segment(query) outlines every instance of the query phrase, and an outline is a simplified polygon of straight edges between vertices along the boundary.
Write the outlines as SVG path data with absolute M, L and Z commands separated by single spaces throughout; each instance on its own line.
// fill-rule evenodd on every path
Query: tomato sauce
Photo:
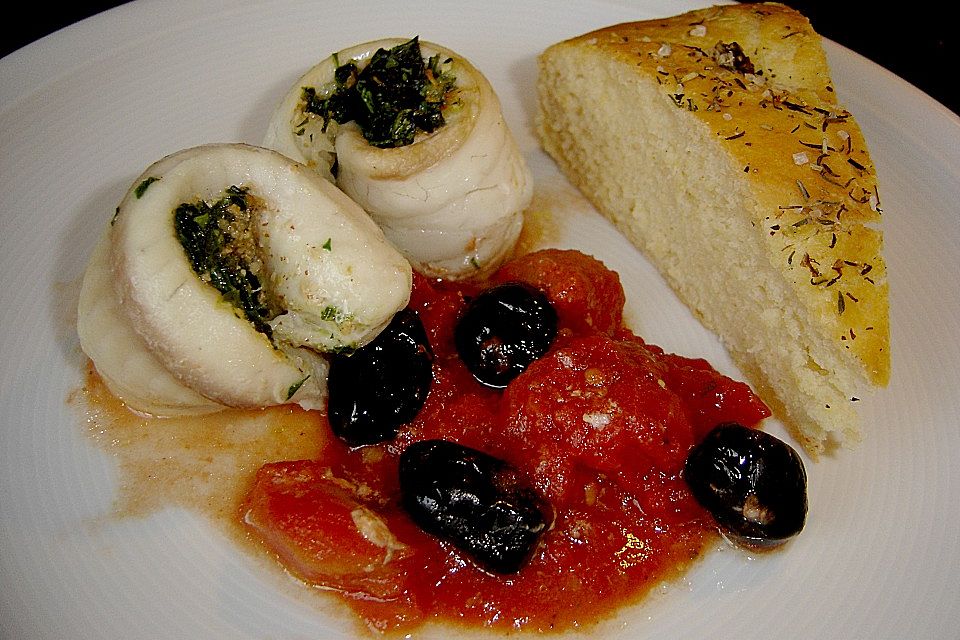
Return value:
M 544 291 L 558 312 L 558 335 L 549 351 L 501 391 L 478 384 L 456 355 L 452 329 L 468 298 L 482 290 L 482 284 L 445 283 L 416 278 L 410 305 L 422 319 L 434 352 L 433 384 L 425 406 L 394 442 L 352 449 L 331 438 L 317 459 L 267 464 L 261 469 L 239 514 L 288 569 L 304 581 L 339 592 L 370 628 L 385 632 L 406 632 L 431 619 L 499 629 L 560 630 L 588 625 L 682 571 L 717 536 L 714 521 L 694 500 L 680 475 L 690 448 L 719 422 L 737 422 L 752 427 L 770 412 L 746 385 L 719 374 L 703 360 L 671 355 L 639 338 L 622 324 L 624 294 L 617 275 L 598 261 L 577 251 L 543 250 L 511 261 L 492 277 L 492 282 L 523 281 Z M 449 544 L 420 531 L 399 507 L 398 455 L 411 442 L 438 437 L 489 453 L 512 464 L 551 505 L 554 521 L 526 566 L 515 575 L 490 575 Z

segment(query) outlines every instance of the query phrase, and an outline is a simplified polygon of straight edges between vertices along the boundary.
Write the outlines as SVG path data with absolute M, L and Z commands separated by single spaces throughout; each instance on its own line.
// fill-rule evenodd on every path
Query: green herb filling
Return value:
M 337 67 L 334 76 L 335 89 L 326 98 L 318 96 L 315 88 L 303 87 L 304 111 L 322 117 L 325 131 L 331 119 L 340 124 L 356 120 L 364 137 L 371 145 L 381 148 L 401 147 L 413 143 L 418 130 L 429 133 L 444 125 L 443 109 L 455 83 L 455 77 L 440 67 L 452 60 L 441 61 L 439 56 L 434 56 L 425 61 L 421 53 L 418 37 L 388 50 L 380 48 L 361 72 L 353 61 Z
M 174 224 L 177 236 L 187 255 L 196 274 L 215 288 L 262 333 L 271 338 L 272 332 L 269 322 L 284 311 L 279 304 L 263 288 L 258 274 L 263 273 L 263 264 L 259 256 L 253 231 L 255 220 L 255 201 L 246 188 L 232 186 L 226 189 L 220 200 L 210 203 L 201 200 L 193 203 L 182 203 L 174 210 Z

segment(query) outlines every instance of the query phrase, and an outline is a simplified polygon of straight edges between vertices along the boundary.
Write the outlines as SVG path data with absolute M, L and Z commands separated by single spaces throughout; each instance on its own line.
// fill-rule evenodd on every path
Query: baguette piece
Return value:
M 778 3 L 712 7 L 665 19 L 615 25 L 549 47 L 539 59 L 537 132 L 544 148 L 586 197 L 653 261 L 678 294 L 708 328 L 719 334 L 732 356 L 763 397 L 812 456 L 856 443 L 862 435 L 855 404 L 864 392 L 887 383 L 890 371 L 887 279 L 882 255 L 881 212 L 874 168 L 855 118 L 838 104 L 819 37 L 801 14 Z

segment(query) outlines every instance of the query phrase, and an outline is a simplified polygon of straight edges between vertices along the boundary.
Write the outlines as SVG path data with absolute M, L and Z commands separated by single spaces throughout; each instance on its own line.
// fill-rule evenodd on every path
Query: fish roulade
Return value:
M 223 407 L 262 407 L 292 402 L 311 408 L 322 406 L 326 392 L 327 352 L 350 351 L 372 340 L 408 302 L 412 277 L 410 265 L 385 239 L 382 232 L 356 204 L 314 172 L 273 151 L 239 144 L 214 144 L 183 150 L 156 163 L 139 177 L 124 198 L 85 275 L 77 319 L 81 345 L 111 390 L 134 409 L 161 415 L 208 411 Z
M 490 273 L 513 250 L 522 226 L 522 213 L 532 198 L 532 181 L 526 162 L 505 122 L 497 96 L 486 78 L 461 55 L 435 44 L 414 40 L 388 39 L 353 46 L 330 56 L 300 78 L 274 113 L 264 144 L 316 170 L 360 204 L 420 273 L 457 279 Z

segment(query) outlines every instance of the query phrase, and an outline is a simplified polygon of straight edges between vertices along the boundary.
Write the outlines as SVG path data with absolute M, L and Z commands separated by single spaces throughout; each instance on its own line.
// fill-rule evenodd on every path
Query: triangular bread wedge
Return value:
M 538 132 L 543 147 L 591 202 L 654 262 L 679 295 L 707 327 L 719 334 L 732 356 L 811 455 L 859 442 L 861 432 L 855 404 L 866 390 L 887 384 L 890 368 L 887 282 L 879 228 L 881 211 L 874 168 L 860 130 L 851 114 L 838 105 L 819 36 L 801 14 L 776 3 L 707 8 L 671 18 L 611 26 L 552 46 L 540 57 Z

